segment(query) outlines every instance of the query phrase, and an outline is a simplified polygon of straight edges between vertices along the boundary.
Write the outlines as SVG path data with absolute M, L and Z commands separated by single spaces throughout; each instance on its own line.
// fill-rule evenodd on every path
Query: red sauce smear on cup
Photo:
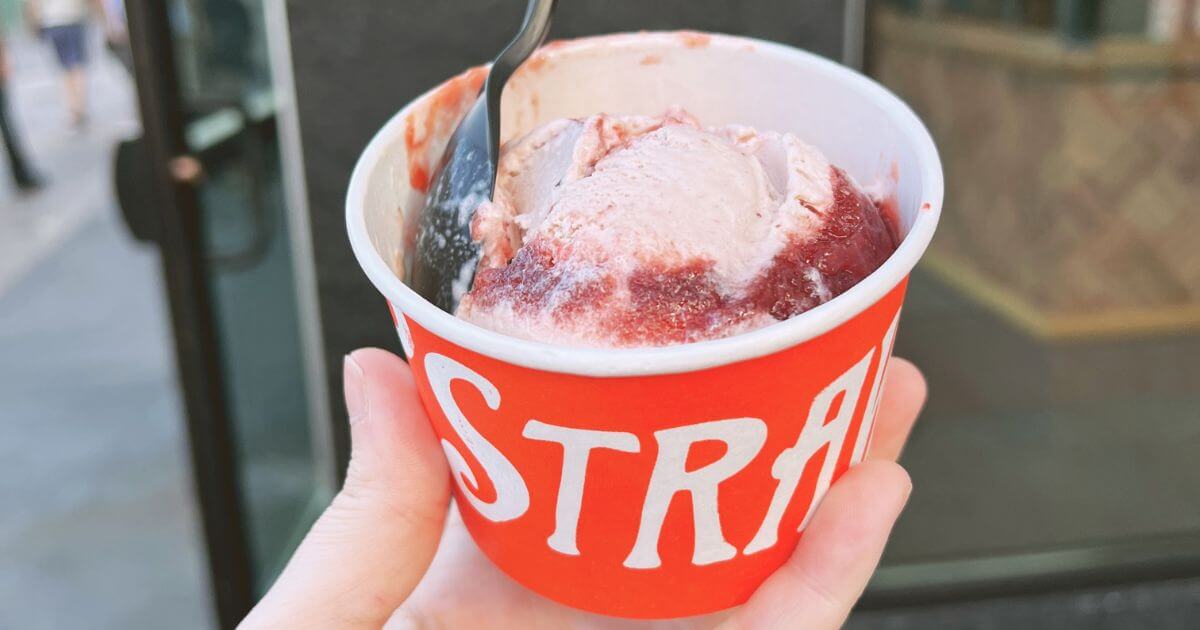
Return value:
M 404 134 L 410 187 L 420 192 L 427 192 L 430 182 L 431 161 L 442 157 L 429 155 L 430 144 L 433 139 L 439 140 L 439 144 L 447 139 L 479 92 L 487 73 L 487 68 L 480 66 L 471 69 L 446 82 L 433 93 L 422 107 L 408 118 Z

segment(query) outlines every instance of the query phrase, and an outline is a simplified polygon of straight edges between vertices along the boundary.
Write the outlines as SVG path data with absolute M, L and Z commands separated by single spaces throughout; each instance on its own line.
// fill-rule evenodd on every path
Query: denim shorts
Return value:
M 44 34 L 51 42 L 57 55 L 59 62 L 63 69 L 70 70 L 83 65 L 87 60 L 87 52 L 84 22 L 71 24 L 51 26 L 44 29 Z

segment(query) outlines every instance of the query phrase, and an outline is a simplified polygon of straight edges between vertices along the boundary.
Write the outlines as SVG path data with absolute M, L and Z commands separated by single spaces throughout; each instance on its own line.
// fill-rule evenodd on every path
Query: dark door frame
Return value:
M 217 334 L 208 296 L 209 277 L 206 268 L 197 191 L 198 161 L 188 154 L 184 131 L 187 120 L 178 76 L 167 3 L 157 0 L 127 0 L 126 5 L 139 105 L 153 198 L 159 210 L 158 241 L 172 322 L 178 374 L 183 393 L 195 488 L 200 508 L 210 578 L 218 626 L 232 629 L 254 604 L 253 577 L 245 528 L 231 425 L 227 412 L 225 385 L 219 362 Z

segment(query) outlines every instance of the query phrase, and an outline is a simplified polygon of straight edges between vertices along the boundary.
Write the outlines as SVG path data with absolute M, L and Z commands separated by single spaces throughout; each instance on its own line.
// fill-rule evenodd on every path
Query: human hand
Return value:
M 789 560 L 758 589 L 745 605 L 715 615 L 657 622 L 623 620 L 578 611 L 551 601 L 521 587 L 496 568 L 477 550 L 456 511 L 449 509 L 451 480 L 441 447 L 424 413 L 410 369 L 401 359 L 384 351 L 364 348 L 347 356 L 344 367 L 345 391 L 351 427 L 352 454 L 345 485 L 308 534 L 275 584 L 240 626 L 244 628 L 393 628 L 432 627 L 591 628 L 661 626 L 677 628 L 769 628 L 834 629 L 843 623 L 875 569 L 890 532 L 910 493 L 911 482 L 896 460 L 925 399 L 926 385 L 918 369 L 903 359 L 890 360 L 868 459 L 850 470 L 831 487 Z

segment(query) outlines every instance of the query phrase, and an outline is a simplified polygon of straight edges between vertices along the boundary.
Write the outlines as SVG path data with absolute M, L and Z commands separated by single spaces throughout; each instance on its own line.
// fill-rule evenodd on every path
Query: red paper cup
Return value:
M 788 557 L 829 484 L 864 457 L 910 271 L 932 238 L 942 202 L 943 175 L 933 142 L 916 115 L 890 92 L 849 69 L 800 50 L 765 41 L 694 33 L 652 33 L 591 38 L 549 45 L 523 68 L 504 94 L 505 139 L 554 118 L 587 116 L 598 112 L 652 114 L 680 104 L 706 124 L 742 123 L 766 130 L 797 133 L 861 182 L 890 181 L 904 242 L 882 267 L 840 297 L 789 320 L 730 338 L 663 348 L 584 349 L 547 345 L 497 334 L 453 317 L 418 296 L 398 278 L 427 185 L 429 156 L 436 157 L 483 77 L 479 68 L 457 77 L 406 106 L 371 141 L 354 170 L 347 201 L 347 223 L 354 252 L 368 276 L 387 299 L 424 403 L 453 471 L 457 504 L 478 547 L 511 578 L 544 596 L 576 608 L 624 617 L 661 618 L 697 615 L 739 605 Z

